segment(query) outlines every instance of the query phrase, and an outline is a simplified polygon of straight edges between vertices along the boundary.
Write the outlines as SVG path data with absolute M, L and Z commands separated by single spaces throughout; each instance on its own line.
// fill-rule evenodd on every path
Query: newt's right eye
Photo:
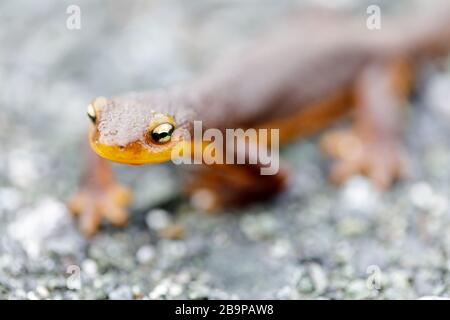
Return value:
M 152 130 L 150 134 L 152 138 L 152 140 L 156 142 L 157 143 L 162 144 L 170 141 L 173 132 L 175 128 L 174 127 L 171 123 L 162 123 Z
M 87 108 L 87 114 L 91 121 L 95 124 L 97 119 L 97 116 L 95 108 L 92 104 L 89 104 Z

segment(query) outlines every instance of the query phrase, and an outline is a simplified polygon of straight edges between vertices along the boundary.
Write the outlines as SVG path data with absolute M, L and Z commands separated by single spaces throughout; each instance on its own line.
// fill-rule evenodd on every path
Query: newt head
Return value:
M 88 106 L 87 113 L 93 124 L 89 137 L 91 147 L 98 155 L 112 161 L 127 164 L 139 164 L 165 162 L 171 159 L 173 148 L 182 147 L 183 143 L 187 142 L 188 132 L 185 125 L 177 127 L 175 117 L 171 114 L 157 111 L 157 107 L 162 110 L 163 105 L 155 106 L 151 105 L 147 96 L 145 100 L 139 96 L 108 99 L 104 97 L 98 97 Z

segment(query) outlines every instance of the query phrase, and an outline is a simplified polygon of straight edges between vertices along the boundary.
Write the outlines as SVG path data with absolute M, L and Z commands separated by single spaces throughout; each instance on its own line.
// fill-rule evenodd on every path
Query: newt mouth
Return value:
M 140 141 L 135 141 L 130 143 L 125 146 L 104 144 L 100 142 L 98 137 L 99 133 L 95 128 L 91 128 L 89 135 L 89 140 L 91 148 L 100 156 L 112 161 L 124 164 L 139 165 L 153 163 L 159 163 L 168 161 L 172 159 L 172 152 L 175 147 L 183 143 L 183 139 L 179 139 L 172 141 L 160 146 L 149 146 Z

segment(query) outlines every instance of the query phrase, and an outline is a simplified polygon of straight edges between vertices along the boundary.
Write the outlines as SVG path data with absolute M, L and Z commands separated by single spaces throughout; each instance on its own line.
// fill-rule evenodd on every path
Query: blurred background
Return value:
M 186 200 L 180 199 L 174 167 L 168 164 L 141 167 L 115 166 L 119 180 L 133 187 L 135 195 L 129 226 L 121 230 L 105 225 L 96 237 L 88 241 L 78 234 L 76 223 L 65 208 L 65 200 L 76 190 L 83 163 L 80 148 L 85 141 L 88 123 L 84 110 L 93 97 L 160 87 L 189 80 L 224 52 L 265 32 L 307 6 L 323 6 L 333 9 L 348 9 L 364 15 L 368 4 L 380 4 L 383 13 L 402 10 L 413 5 L 413 1 L 301 0 L 246 0 L 56 1 L 1 1 L 0 10 L 0 299 L 74 299 L 273 298 L 277 299 L 342 298 L 348 299 L 381 298 L 399 299 L 450 295 L 450 217 L 449 213 L 450 175 L 450 78 L 448 61 L 427 69 L 411 105 L 405 138 L 411 155 L 412 176 L 385 194 L 378 194 L 364 177 L 355 177 L 340 189 L 327 183 L 327 160 L 319 153 L 316 136 L 286 147 L 281 154 L 293 169 L 292 187 L 272 203 L 258 204 L 231 214 L 208 216 L 195 212 Z M 81 30 L 66 29 L 67 8 L 71 4 L 81 8 Z M 432 6 L 432 1 L 416 1 L 417 5 Z

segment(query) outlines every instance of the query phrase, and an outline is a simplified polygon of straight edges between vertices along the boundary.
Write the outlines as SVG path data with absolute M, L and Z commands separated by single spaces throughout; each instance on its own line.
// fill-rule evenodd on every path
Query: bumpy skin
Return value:
M 194 120 L 202 120 L 204 129 L 211 128 L 279 128 L 282 143 L 314 132 L 345 115 L 352 114 L 356 123 L 350 130 L 326 134 L 321 144 L 325 152 L 337 159 L 332 168 L 331 177 L 337 184 L 345 181 L 351 174 L 360 173 L 368 175 L 379 188 L 385 188 L 402 175 L 405 167 L 403 152 L 400 146 L 399 129 L 400 107 L 407 97 L 417 71 L 424 61 L 447 53 L 450 46 L 450 10 L 446 9 L 429 14 L 411 14 L 406 18 L 383 19 L 382 30 L 373 31 L 367 30 L 365 17 L 358 18 L 349 16 L 317 12 L 303 15 L 284 28 L 237 53 L 221 60 L 199 78 L 186 86 L 153 92 L 128 94 L 120 97 L 96 99 L 91 103 L 96 112 L 96 121 L 90 136 L 91 147 L 101 156 L 110 160 L 131 164 L 140 164 L 167 161 L 173 148 L 187 141 Z M 191 195 L 208 190 L 209 199 L 202 208 L 211 209 L 232 204 L 242 204 L 260 198 L 264 199 L 282 189 L 286 175 L 284 169 L 276 176 L 260 176 L 255 174 L 258 165 L 232 166 L 210 166 L 198 173 L 187 189 Z M 169 122 L 175 126 L 171 141 L 164 144 L 155 144 L 149 137 L 149 131 L 161 122 Z M 79 204 L 78 211 L 84 211 Z

